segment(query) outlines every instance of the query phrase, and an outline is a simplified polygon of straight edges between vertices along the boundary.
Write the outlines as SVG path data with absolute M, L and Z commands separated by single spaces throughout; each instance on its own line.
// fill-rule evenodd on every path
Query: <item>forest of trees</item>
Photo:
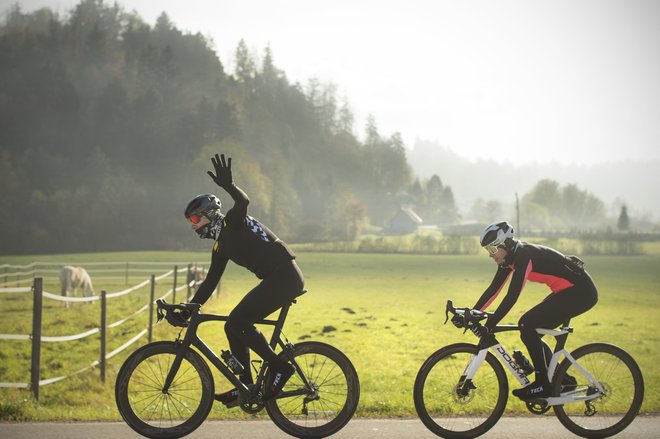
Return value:
M 421 181 L 413 175 L 400 134 L 381 135 L 374 119 L 369 117 L 360 139 L 355 133 L 353 113 L 347 101 L 337 97 L 336 87 L 313 78 L 305 84 L 291 83 L 277 66 L 269 46 L 260 54 L 251 53 L 243 41 L 236 47 L 233 72 L 227 72 L 214 51 L 213 43 L 200 34 L 183 33 L 163 13 L 152 27 L 134 13 L 126 13 L 118 3 L 110 5 L 100 0 L 83 0 L 63 18 L 46 8 L 25 14 L 16 4 L 7 10 L 0 28 L 0 254 L 161 249 L 202 248 L 181 215 L 187 202 L 198 193 L 215 192 L 227 206 L 232 201 L 206 176 L 212 154 L 223 153 L 233 157 L 235 181 L 251 196 L 251 214 L 263 220 L 281 237 L 292 242 L 356 239 L 365 225 L 384 226 L 403 204 L 413 206 L 428 224 L 451 224 L 460 220 L 452 190 L 437 174 Z M 542 204 L 538 196 L 560 190 L 549 182 L 523 199 L 552 227 L 557 209 Z M 568 223 L 599 214 L 603 206 L 591 199 L 578 218 L 567 217 Z M 585 194 L 575 187 L 564 187 L 560 197 L 568 203 Z
M 208 40 L 200 34 L 181 33 L 164 13 L 152 27 L 116 4 L 108 5 L 100 0 L 83 0 L 63 19 L 47 9 L 24 14 L 17 5 L 9 9 L 0 28 L 0 240 L 3 253 L 186 248 L 194 238 L 181 215 L 188 200 L 199 193 L 216 191 L 225 204 L 231 202 L 206 176 L 212 154 L 220 151 L 234 157 L 236 180 L 252 198 L 251 211 L 285 239 L 351 239 L 366 222 L 383 223 L 413 180 L 400 135 L 381 136 L 373 119 L 368 122 L 363 143 L 355 136 L 351 108 L 337 97 L 335 86 L 311 79 L 308 84 L 291 84 L 276 66 L 270 48 L 265 49 L 259 62 L 242 41 L 235 51 L 235 72 L 226 72 Z
M 571 184 L 560 187 L 559 182 L 547 179 L 538 182 L 531 191 L 524 196 L 521 201 L 521 208 L 525 213 L 525 221 L 529 229 L 537 230 L 580 230 L 605 226 L 606 218 L 605 206 L 603 202 L 588 192 L 580 189 L 576 185 Z

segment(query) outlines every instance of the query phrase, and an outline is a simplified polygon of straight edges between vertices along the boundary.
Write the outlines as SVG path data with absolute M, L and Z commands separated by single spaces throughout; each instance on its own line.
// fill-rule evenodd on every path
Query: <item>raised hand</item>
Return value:
M 233 183 L 233 179 L 232 175 L 231 166 L 232 159 L 229 157 L 225 160 L 224 154 L 219 155 L 215 153 L 215 157 L 211 158 L 215 171 L 215 175 L 212 171 L 207 171 L 207 173 L 213 180 L 216 184 L 224 189 L 231 187 Z

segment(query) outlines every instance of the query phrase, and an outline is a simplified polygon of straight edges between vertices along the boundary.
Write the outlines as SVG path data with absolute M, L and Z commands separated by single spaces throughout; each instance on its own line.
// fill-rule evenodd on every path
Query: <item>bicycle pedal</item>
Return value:
M 238 399 L 235 400 L 228 403 L 224 404 L 227 409 L 236 407 L 240 405 L 240 400 Z

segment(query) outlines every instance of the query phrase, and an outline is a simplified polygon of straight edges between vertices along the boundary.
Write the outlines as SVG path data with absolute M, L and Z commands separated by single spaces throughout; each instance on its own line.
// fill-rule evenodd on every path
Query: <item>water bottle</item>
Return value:
M 525 375 L 529 375 L 534 372 L 534 368 L 529 361 L 520 350 L 513 350 L 513 358 L 516 363 L 524 373 Z
M 243 372 L 244 368 L 242 364 L 237 360 L 231 352 L 226 350 L 222 350 L 221 357 L 234 374 L 239 374 Z

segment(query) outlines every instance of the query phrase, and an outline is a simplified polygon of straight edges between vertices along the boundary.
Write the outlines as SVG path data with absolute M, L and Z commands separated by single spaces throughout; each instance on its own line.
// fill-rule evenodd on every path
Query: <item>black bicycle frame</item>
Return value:
M 166 378 L 162 391 L 163 393 L 167 393 L 172 382 L 180 366 L 185 353 L 191 345 L 195 347 L 238 389 L 240 393 L 247 397 L 251 396 L 249 388 L 234 374 L 205 342 L 198 337 L 197 332 L 198 326 L 203 323 L 213 321 L 227 321 L 229 316 L 193 313 L 185 334 L 183 340 L 178 341 L 177 353 Z M 274 326 L 270 342 L 270 347 L 274 350 L 278 343 L 284 350 L 286 346 L 281 339 L 282 330 L 291 304 L 287 304 L 281 308 L 278 318 L 275 320 L 263 319 L 254 323 L 256 324 Z M 279 397 L 284 397 L 299 394 L 304 394 L 304 391 L 280 393 Z M 307 379 L 302 373 L 300 375 L 306 388 L 309 386 Z M 297 370 L 301 370 L 293 358 L 288 358 Z M 257 380 L 263 379 L 264 368 L 262 367 Z M 243 366 L 247 368 L 249 364 Z

